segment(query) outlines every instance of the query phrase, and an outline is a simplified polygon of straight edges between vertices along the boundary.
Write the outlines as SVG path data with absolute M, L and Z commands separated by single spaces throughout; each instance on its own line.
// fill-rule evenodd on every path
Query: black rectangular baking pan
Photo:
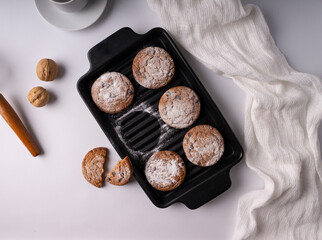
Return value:
M 176 202 L 181 202 L 191 209 L 196 209 L 225 191 L 232 185 L 229 174 L 231 168 L 242 159 L 243 151 L 240 144 L 212 99 L 200 81 L 186 61 L 167 32 L 161 28 L 155 28 L 142 35 L 137 34 L 131 29 L 126 27 L 119 30 L 89 50 L 88 57 L 90 64 L 90 70 L 78 80 L 77 87 L 80 95 L 102 129 L 121 158 L 129 156 L 133 164 L 134 176 L 147 195 L 157 207 L 164 208 Z M 132 72 L 132 62 L 136 54 L 142 49 L 149 46 L 157 46 L 165 49 L 173 58 L 176 70 L 173 80 L 165 87 L 155 90 L 147 89 L 141 86 L 134 80 Z M 158 111 L 158 102 L 163 93 L 170 88 L 181 85 L 190 87 L 198 94 L 201 104 L 201 112 L 197 121 L 189 128 L 180 130 L 169 127 L 161 120 Z M 185 133 L 191 128 L 200 124 L 208 124 L 216 128 L 222 133 L 225 143 L 225 151 L 219 162 L 212 167 L 199 167 L 189 162 L 185 156 L 182 146 L 182 141 Z M 108 114 L 101 111 L 94 103 L 91 96 L 91 87 L 94 81 L 102 74 L 109 71 L 120 72 L 129 78 L 134 87 L 135 93 L 133 104 L 121 113 L 115 114 Z M 159 191 L 150 186 L 146 179 L 144 172 L 145 164 L 149 157 L 155 152 L 161 150 L 171 150 L 180 154 L 186 164 L 187 174 L 183 184 L 176 189 L 166 192 Z

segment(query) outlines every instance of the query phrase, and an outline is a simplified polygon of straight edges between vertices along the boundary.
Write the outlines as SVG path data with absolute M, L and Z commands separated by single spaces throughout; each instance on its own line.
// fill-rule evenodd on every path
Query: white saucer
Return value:
M 107 4 L 108 0 L 89 0 L 87 5 L 81 11 L 73 13 L 67 13 L 62 11 L 57 8 L 52 4 L 51 4 L 49 0 L 35 0 L 36 6 L 39 12 L 43 18 L 51 24 L 61 29 L 69 31 L 73 31 L 82 29 L 87 27 L 91 25 L 100 17 L 104 10 Z

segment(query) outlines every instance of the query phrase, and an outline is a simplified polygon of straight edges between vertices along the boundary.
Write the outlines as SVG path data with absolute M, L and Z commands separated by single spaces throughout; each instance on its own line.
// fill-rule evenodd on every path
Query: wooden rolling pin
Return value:
M 0 114 L 5 120 L 8 124 L 13 130 L 33 156 L 35 157 L 39 155 L 40 154 L 40 150 L 39 148 L 25 127 L 19 117 L 11 106 L 6 100 L 0 92 Z

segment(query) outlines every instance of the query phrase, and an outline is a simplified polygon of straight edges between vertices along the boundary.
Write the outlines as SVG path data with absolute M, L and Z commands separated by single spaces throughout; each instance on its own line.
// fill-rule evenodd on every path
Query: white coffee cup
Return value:
M 85 7 L 88 1 L 89 0 L 49 0 L 52 4 L 62 11 L 67 12 L 75 12 L 79 11 Z

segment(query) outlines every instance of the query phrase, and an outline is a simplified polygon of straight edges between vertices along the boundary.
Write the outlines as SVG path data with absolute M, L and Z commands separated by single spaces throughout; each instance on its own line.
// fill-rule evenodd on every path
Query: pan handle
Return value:
M 184 204 L 190 209 L 196 209 L 198 208 L 219 195 L 229 189 L 231 185 L 231 180 L 229 175 L 230 169 L 228 170 L 216 175 L 202 183 L 197 187 L 193 189 L 181 197 L 178 201 Z
M 90 63 L 91 69 L 94 65 L 96 67 L 101 65 L 105 62 L 114 57 L 126 48 L 130 46 L 138 40 L 141 36 L 133 31 L 132 29 L 128 27 L 124 27 L 108 37 L 99 43 L 89 50 L 88 54 L 88 58 Z

